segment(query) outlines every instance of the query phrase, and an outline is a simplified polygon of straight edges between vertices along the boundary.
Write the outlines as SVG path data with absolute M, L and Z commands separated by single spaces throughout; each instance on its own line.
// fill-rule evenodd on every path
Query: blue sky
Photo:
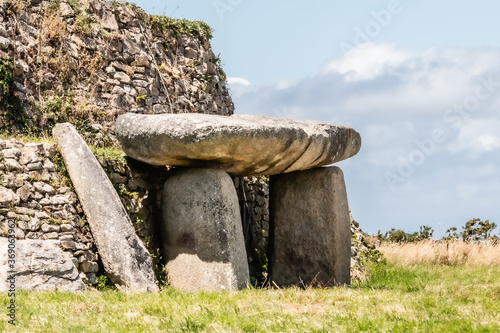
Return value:
M 207 0 L 159 1 L 134 1 L 150 13 L 205 21 L 215 29 L 212 45 L 215 53 L 220 53 L 229 81 L 237 113 L 281 116 L 350 125 L 361 133 L 364 145 L 358 155 L 339 164 L 345 173 L 350 205 L 354 216 L 365 231 L 373 233 L 395 227 L 415 232 L 420 225 L 430 225 L 439 237 L 451 226 L 461 227 L 470 218 L 476 217 L 500 223 L 499 197 L 500 193 L 500 37 L 498 39 L 500 3 L 486 0 L 470 1 L 391 0 L 387 1 L 315 1 Z

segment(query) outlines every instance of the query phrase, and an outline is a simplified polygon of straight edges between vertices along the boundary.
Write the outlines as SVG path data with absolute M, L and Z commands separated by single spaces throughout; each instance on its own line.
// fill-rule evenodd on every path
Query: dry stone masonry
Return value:
M 0 106 L 0 130 L 15 132 L 23 131 L 35 134 L 45 130 L 48 134 L 55 123 L 69 121 L 77 127 L 88 143 L 99 146 L 107 146 L 114 143 L 113 131 L 114 121 L 117 115 L 126 112 L 149 114 L 189 112 L 228 115 L 233 114 L 234 106 L 226 86 L 226 77 L 220 66 L 220 58 L 213 53 L 210 44 L 211 30 L 206 24 L 149 15 L 132 3 L 100 0 L 6 0 L 0 2 L 0 57 L 4 66 L 12 61 L 13 71 L 11 94 L 20 100 L 20 105 L 10 102 L 8 107 Z
M 16 222 L 17 253 L 19 288 L 28 289 L 50 289 L 81 290 L 84 286 L 84 282 L 96 283 L 96 274 L 98 270 L 98 256 L 92 236 L 85 221 L 77 195 L 68 187 L 68 183 L 57 164 L 59 158 L 54 144 L 46 143 L 30 143 L 26 144 L 13 140 L 0 140 L 0 232 L 3 237 L 7 235 L 9 219 Z M 0 264 L 3 272 L 7 260 L 6 256 L 0 256 Z M 0 291 L 6 286 L 0 282 Z M 3 243 L 6 238 L 0 238 Z
M 238 195 L 241 213 L 242 223 L 251 281 L 252 285 L 258 285 L 265 281 L 267 277 L 267 256 L 269 233 L 269 186 L 268 177 L 262 176 L 260 177 L 234 177 L 233 179 Z

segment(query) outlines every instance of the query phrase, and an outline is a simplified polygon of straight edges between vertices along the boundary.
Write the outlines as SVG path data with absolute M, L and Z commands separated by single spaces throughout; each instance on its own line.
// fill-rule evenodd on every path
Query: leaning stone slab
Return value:
M 324 286 L 350 284 L 351 235 L 348 203 L 342 170 L 336 167 L 327 167 L 274 176 L 270 177 L 270 280 L 281 286 L 318 284 Z
M 73 126 L 67 123 L 56 125 L 53 130 L 53 136 L 57 142 L 73 184 L 87 218 L 105 269 L 112 282 L 120 288 L 133 291 L 158 291 L 158 289 L 150 255 L 135 232 L 133 225 L 113 186 L 97 160 Z
M 249 273 L 237 194 L 230 176 L 223 171 L 212 169 L 185 169 L 174 171 L 165 183 L 163 193 L 163 236 L 165 243 L 164 248 L 167 259 L 166 268 L 170 285 L 182 290 L 195 291 L 239 290 L 246 287 L 249 280 Z
M 15 257 L 14 274 L 10 272 L 11 270 L 8 260 L 8 248 L 9 240 L 6 238 L 0 238 L 0 292 L 10 291 L 11 285 L 18 290 L 43 290 L 79 291 L 85 289 L 85 285 L 79 276 L 77 267 L 78 262 L 69 252 L 65 252 L 61 249 L 59 241 L 45 240 L 15 240 Z
M 151 115 L 125 114 L 118 118 L 116 124 L 116 134 L 127 156 L 149 164 L 160 165 L 218 168 L 235 175 L 270 175 L 308 169 L 331 164 L 351 157 L 359 151 L 361 144 L 360 134 L 348 127 L 309 121 L 296 121 L 284 118 L 243 115 L 233 116 L 222 116 L 199 114 L 173 114 Z

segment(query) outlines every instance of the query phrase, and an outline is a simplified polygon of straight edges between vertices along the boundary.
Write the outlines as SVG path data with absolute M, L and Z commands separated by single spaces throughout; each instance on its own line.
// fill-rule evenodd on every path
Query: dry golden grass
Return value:
M 432 265 L 468 265 L 491 266 L 500 266 L 500 243 L 495 244 L 488 242 L 474 242 L 468 243 L 461 241 L 438 241 L 426 240 L 414 243 L 381 243 L 378 248 L 383 254 L 386 259 L 391 263 L 405 265 L 429 264 Z
M 46 17 L 42 23 L 42 30 L 44 33 L 42 38 L 51 41 L 61 41 L 63 37 L 67 34 L 66 24 L 58 17 Z

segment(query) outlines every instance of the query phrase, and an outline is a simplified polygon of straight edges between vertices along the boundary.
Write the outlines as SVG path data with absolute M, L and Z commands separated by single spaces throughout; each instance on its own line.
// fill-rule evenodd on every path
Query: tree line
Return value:
M 473 218 L 466 222 L 459 231 L 456 227 L 449 228 L 442 240 L 461 240 L 465 242 L 490 241 L 498 242 L 500 238 L 492 232 L 498 227 L 495 223 L 488 220 L 483 221 L 478 218 Z M 416 242 L 424 240 L 432 239 L 434 232 L 433 228 L 428 226 L 423 225 L 418 232 L 408 233 L 403 230 L 394 228 L 387 232 L 382 234 L 380 229 L 375 237 L 382 242 L 393 242 L 397 243 L 410 242 Z

